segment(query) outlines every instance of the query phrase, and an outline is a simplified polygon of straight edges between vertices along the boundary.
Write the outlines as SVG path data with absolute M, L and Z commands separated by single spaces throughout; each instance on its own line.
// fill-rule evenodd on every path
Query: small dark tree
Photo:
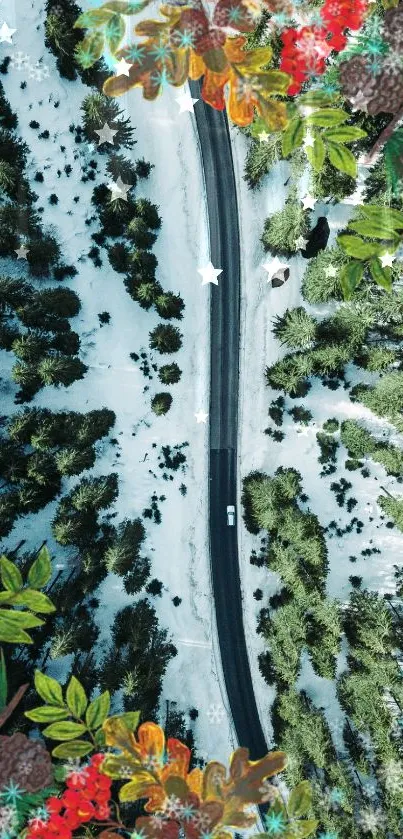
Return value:
M 151 349 L 155 349 L 161 353 L 173 353 L 178 351 L 182 345 L 182 337 L 177 327 L 170 326 L 171 325 L 159 324 L 150 332 L 150 345 Z

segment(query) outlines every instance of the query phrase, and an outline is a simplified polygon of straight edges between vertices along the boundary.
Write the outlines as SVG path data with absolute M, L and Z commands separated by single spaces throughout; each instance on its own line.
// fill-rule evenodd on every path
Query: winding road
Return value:
M 254 694 L 244 633 L 237 538 L 237 527 L 227 526 L 226 504 L 237 504 L 237 453 L 240 319 L 240 253 L 238 211 L 235 178 L 227 117 L 225 112 L 216 111 L 202 101 L 200 82 L 190 82 L 191 96 L 199 99 L 194 111 L 199 135 L 206 188 L 209 224 L 210 257 L 214 267 L 222 269 L 217 286 L 211 286 L 211 369 L 209 430 L 210 482 L 209 495 L 210 517 L 210 553 L 218 635 L 226 690 L 239 744 L 249 748 L 251 759 L 256 760 L 268 752 L 260 722 Z

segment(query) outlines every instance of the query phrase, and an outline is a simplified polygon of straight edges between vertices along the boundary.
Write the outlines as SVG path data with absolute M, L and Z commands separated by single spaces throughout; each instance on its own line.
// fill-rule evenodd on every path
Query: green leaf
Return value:
M 4 708 L 7 703 L 7 692 L 8 688 L 7 681 L 7 674 L 4 656 L 3 650 L 0 648 L 0 711 Z
M 67 719 L 69 715 L 67 710 L 63 708 L 59 708 L 54 706 L 44 705 L 33 709 L 25 713 L 25 716 L 29 719 L 35 722 L 43 722 L 45 723 Z
M 23 586 L 23 580 L 20 572 L 16 565 L 7 559 L 5 555 L 0 556 L 0 574 L 3 585 L 8 591 L 19 592 Z
M 328 141 L 327 145 L 329 160 L 336 169 L 347 174 L 354 179 L 357 175 L 357 162 L 352 152 L 344 146 L 340 144 Z
M 119 14 L 114 14 L 107 24 L 105 31 L 105 36 L 110 50 L 112 54 L 115 54 L 120 44 L 125 33 L 125 22 L 123 17 Z
M 148 6 L 151 0 L 139 0 L 137 3 L 137 0 L 129 0 L 129 2 L 124 2 L 124 0 L 111 0 L 105 4 L 108 8 L 116 12 L 129 15 L 135 14 L 141 11 Z
M 68 721 L 60 721 L 52 724 L 43 729 L 43 735 L 52 739 L 66 741 L 74 739 L 87 731 L 86 726 L 79 723 Z
M 349 114 L 341 109 L 320 109 L 306 117 L 306 122 L 311 125 L 325 128 L 338 125 L 349 119 Z
M 105 691 L 91 702 L 88 707 L 86 713 L 86 721 L 88 728 L 92 730 L 100 727 L 108 715 L 110 707 L 110 695 L 109 691 Z
M 34 589 L 40 589 L 44 587 L 49 580 L 52 574 L 50 554 L 46 546 L 43 546 L 39 553 L 37 558 L 30 567 L 28 574 L 28 582 L 30 587 Z
M 28 629 L 43 625 L 45 621 L 29 612 L 5 610 L 1 610 L 1 615 L 12 624 L 23 629 Z
M 15 643 L 33 643 L 31 637 L 14 623 L 8 619 L 3 610 L 0 613 L 0 642 Z
M 381 205 L 359 205 L 357 208 L 363 215 L 374 223 L 381 223 L 398 230 L 403 230 L 403 213 L 397 210 Z
M 58 745 L 52 751 L 52 755 L 57 758 L 62 759 L 75 758 L 82 757 L 90 753 L 93 749 L 92 743 L 82 740 L 72 740 L 71 742 Z
M 314 169 L 318 172 L 322 169 L 324 162 L 326 154 L 326 149 L 322 139 L 320 135 L 316 135 L 314 139 L 314 143 L 313 147 L 309 146 L 305 147 L 305 151 L 308 159 Z
M 70 680 L 66 692 L 66 699 L 68 707 L 72 713 L 77 718 L 82 718 L 88 703 L 87 697 L 83 687 L 77 678 L 73 675 Z
M 288 800 L 287 805 L 288 812 L 291 817 L 296 818 L 305 815 L 311 806 L 312 800 L 312 791 L 310 782 L 308 780 L 304 780 L 293 789 Z
M 323 136 L 325 139 L 337 143 L 347 143 L 352 142 L 367 136 L 367 132 L 362 129 L 355 126 L 348 126 L 343 126 L 334 128 L 330 128 L 323 132 Z
M 395 242 L 397 247 L 399 241 L 399 236 L 397 236 L 394 229 L 374 223 L 368 220 L 349 221 L 348 228 L 362 235 L 366 236 Z
M 14 603 L 15 599 L 18 594 L 18 592 L 11 592 L 8 590 L 4 591 L 0 591 L 0 604 L 5 604 L 9 605 Z
M 83 69 L 87 69 L 95 64 L 96 61 L 102 56 L 104 49 L 104 44 L 105 40 L 102 32 L 97 32 L 87 36 L 76 46 L 75 55 L 77 61 Z
M 52 603 L 50 599 L 44 593 L 31 589 L 24 589 L 15 598 L 14 602 L 19 605 L 23 605 L 35 612 L 44 613 L 51 613 L 57 610 L 56 608 Z
M 95 27 L 100 26 L 108 22 L 108 20 L 114 15 L 114 11 L 108 7 L 108 8 L 103 7 L 99 9 L 91 9 L 81 14 L 74 24 L 74 28 L 87 29 L 91 29 Z
M 342 267 L 340 274 L 340 283 L 343 293 L 344 299 L 349 300 L 351 297 L 353 292 L 361 280 L 363 275 L 365 266 L 362 262 L 357 261 L 353 261 Z
M 97 747 L 101 748 L 106 745 L 106 741 L 105 734 L 102 728 L 101 728 L 94 732 L 94 737 Z
M 373 279 L 378 285 L 384 288 L 390 293 L 392 289 L 392 280 L 391 269 L 388 267 L 383 268 L 381 261 L 376 258 L 372 258 L 369 264 L 370 271 Z
M 321 105 L 330 105 L 335 99 L 335 95 L 327 93 L 323 91 L 317 90 L 309 91 L 305 93 L 300 95 L 298 98 L 299 103 L 306 107 L 313 107 Z
M 45 702 L 51 705 L 56 706 L 65 707 L 65 704 L 63 700 L 62 689 L 59 683 L 54 679 L 36 670 L 34 679 L 35 687 L 38 693 Z
M 345 234 L 340 234 L 337 238 L 338 243 L 347 255 L 355 257 L 359 259 L 366 260 L 373 256 L 377 255 L 380 247 L 374 243 L 368 243 L 358 236 Z
M 287 157 L 297 148 L 301 146 L 304 134 L 304 122 L 299 116 L 290 121 L 283 133 L 282 140 L 282 151 L 283 157 Z

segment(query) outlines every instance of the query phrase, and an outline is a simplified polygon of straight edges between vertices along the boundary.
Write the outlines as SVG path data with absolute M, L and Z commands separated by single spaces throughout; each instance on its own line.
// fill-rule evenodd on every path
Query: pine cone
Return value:
M 342 93 L 351 104 L 361 110 L 366 111 L 368 104 L 372 99 L 378 87 L 378 79 L 369 70 L 367 64 L 367 59 L 363 56 L 357 55 L 350 59 L 341 63 L 339 69 L 339 75 Z
M 402 106 L 403 102 L 403 71 L 387 66 L 385 66 L 376 78 L 376 90 L 367 107 L 367 112 L 372 116 L 382 113 L 389 113 L 394 114 L 398 112 Z
M 392 8 L 387 10 L 384 17 L 383 34 L 384 39 L 388 42 L 393 50 L 402 53 L 403 51 L 403 3 L 401 2 L 396 8 Z
M 9 736 L 0 736 L 0 789 L 12 782 L 26 792 L 34 793 L 50 785 L 53 779 L 52 765 L 50 755 L 40 742 L 26 737 L 21 731 Z

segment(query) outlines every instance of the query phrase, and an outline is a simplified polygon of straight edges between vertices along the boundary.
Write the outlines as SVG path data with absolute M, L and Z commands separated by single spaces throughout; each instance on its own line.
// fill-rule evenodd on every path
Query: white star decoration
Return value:
M 284 270 L 290 266 L 286 263 L 282 263 L 277 256 L 270 262 L 267 262 L 262 265 L 263 269 L 268 272 L 268 277 L 267 281 L 269 282 L 276 273 L 280 270 Z
M 303 144 L 304 144 L 304 148 L 313 148 L 315 141 L 315 139 L 313 135 L 309 132 L 307 132 Z
M 199 411 L 194 415 L 196 419 L 198 424 L 201 423 L 206 423 L 206 422 L 208 415 L 209 414 L 202 411 Z
M 305 209 L 312 209 L 314 208 L 316 199 L 312 196 L 308 194 L 302 199 L 303 207 Z
M 119 199 L 127 201 L 127 195 L 128 191 L 132 188 L 132 185 L 126 184 L 122 181 L 121 177 L 119 176 L 116 182 L 112 182 L 108 184 L 108 188 L 110 189 L 111 193 L 111 200 L 113 201 Z
M 180 95 L 175 98 L 175 102 L 176 101 L 180 107 L 179 113 L 189 112 L 194 113 L 194 105 L 200 100 L 197 98 L 193 98 L 188 90 L 187 91 L 183 91 Z
M 269 137 L 270 137 L 269 133 L 265 132 L 266 131 L 261 131 L 258 135 L 259 141 L 260 143 L 264 142 L 268 142 Z
M 9 28 L 6 22 L 4 22 L 1 27 L 0 30 L 0 42 L 6 42 L 12 44 L 12 35 L 18 30 Z
M 327 278 L 335 278 L 337 274 L 337 271 L 334 265 L 330 264 L 329 265 L 325 270 L 324 273 Z
M 388 252 L 381 256 L 380 257 L 381 263 L 383 268 L 388 267 L 392 267 L 394 260 L 394 254 Z
M 207 266 L 203 268 L 197 269 L 198 273 L 202 276 L 202 285 L 210 283 L 218 285 L 218 281 L 217 277 L 222 273 L 222 269 L 215 269 L 210 260 Z
M 17 259 L 22 259 L 26 260 L 27 259 L 27 255 L 29 251 L 25 245 L 20 245 L 18 249 L 15 250 L 16 256 L 17 254 Z
M 129 73 L 130 69 L 133 65 L 129 63 L 123 58 L 115 65 L 114 70 L 115 74 L 118 76 L 122 75 L 129 76 Z
M 295 247 L 300 250 L 305 250 L 306 247 L 308 243 L 308 239 L 304 238 L 303 236 L 300 236 L 296 239 L 295 243 Z
M 95 133 L 98 134 L 99 138 L 98 144 L 100 145 L 104 143 L 108 143 L 114 146 L 114 137 L 118 130 L 111 129 L 109 125 L 105 122 L 102 128 L 95 130 Z

